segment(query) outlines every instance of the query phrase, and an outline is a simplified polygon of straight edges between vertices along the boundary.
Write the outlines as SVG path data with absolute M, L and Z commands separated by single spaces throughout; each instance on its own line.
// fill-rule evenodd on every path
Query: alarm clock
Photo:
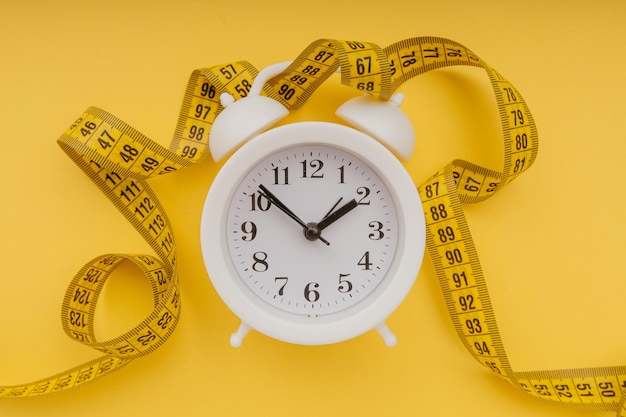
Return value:
M 269 66 L 258 74 L 248 95 L 236 101 L 226 93 L 220 99 L 226 108 L 217 116 L 210 133 L 210 149 L 213 159 L 218 161 L 232 153 L 217 174 L 208 192 L 202 212 L 200 237 L 203 259 L 209 277 L 218 295 L 242 323 L 229 339 L 233 347 L 239 347 L 251 328 L 278 340 L 296 344 L 317 345 L 342 342 L 376 328 L 388 346 L 396 345 L 397 338 L 384 323 L 410 291 L 420 269 L 425 247 L 425 219 L 417 188 L 399 159 L 409 159 L 415 146 L 412 124 L 398 106 L 403 97 L 396 93 L 389 102 L 366 95 L 352 99 L 337 109 L 337 114 L 354 127 L 321 121 L 296 122 L 271 128 L 289 112 L 280 102 L 260 94 L 264 84 L 288 66 L 288 62 Z

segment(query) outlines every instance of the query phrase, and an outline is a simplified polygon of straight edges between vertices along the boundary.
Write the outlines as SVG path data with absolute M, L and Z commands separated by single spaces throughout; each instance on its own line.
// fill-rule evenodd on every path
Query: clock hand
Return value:
M 333 223 L 353 209 L 358 206 L 358 204 L 355 199 L 351 200 L 329 215 L 321 220 L 317 225 L 317 227 L 320 231 L 324 229 Z
M 321 237 L 319 229 L 316 224 L 307 224 L 302 220 L 292 211 L 280 200 L 270 191 L 261 183 L 258 187 L 268 200 L 291 218 L 303 227 L 306 238 L 310 240 L 316 240 L 318 239 L 327 245 L 331 245 L 328 241 Z
M 323 218 L 324 219 L 328 217 L 333 211 L 341 201 L 342 201 L 343 197 L 340 197 L 339 199 L 334 205 L 326 214 Z
M 281 201 L 271 192 L 263 185 L 261 184 L 259 188 L 270 202 L 275 205 L 286 214 L 294 220 L 304 228 L 307 228 L 307 225 Z

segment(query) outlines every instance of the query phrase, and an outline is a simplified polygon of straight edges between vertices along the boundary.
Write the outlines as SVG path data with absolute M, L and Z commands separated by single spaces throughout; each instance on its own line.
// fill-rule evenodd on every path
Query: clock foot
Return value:
M 236 332 L 231 335 L 230 339 L 230 343 L 233 348 L 237 348 L 240 347 L 245 337 L 251 329 L 251 327 L 244 322 L 242 321 L 239 327 Z
M 391 332 L 389 328 L 384 321 L 378 325 L 375 328 L 383 339 L 385 344 L 389 347 L 394 347 L 397 343 L 397 338 L 395 334 Z

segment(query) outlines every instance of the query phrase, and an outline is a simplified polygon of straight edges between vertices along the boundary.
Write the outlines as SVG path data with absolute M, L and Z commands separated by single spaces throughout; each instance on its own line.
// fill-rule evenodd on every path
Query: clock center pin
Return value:
M 321 235 L 321 230 L 318 226 L 318 224 L 314 222 L 309 222 L 311 223 L 307 223 L 307 227 L 308 228 L 304 229 L 304 234 L 307 239 L 311 241 L 314 241 L 319 239 Z

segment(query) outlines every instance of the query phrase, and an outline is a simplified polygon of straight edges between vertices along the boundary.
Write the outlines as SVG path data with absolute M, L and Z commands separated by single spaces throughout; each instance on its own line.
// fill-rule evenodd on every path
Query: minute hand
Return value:
M 305 229 L 307 228 L 307 224 L 302 220 L 294 213 L 280 200 L 262 184 L 258 187 L 265 195 L 268 200 L 275 205 L 282 211 L 294 220 L 299 224 Z
M 324 229 L 333 223 L 353 209 L 359 205 L 354 198 L 347 203 L 320 221 L 317 225 L 320 231 Z
M 320 235 L 320 229 L 314 228 L 314 224 L 307 224 L 302 220 L 269 190 L 262 184 L 258 186 L 261 191 L 269 201 L 301 226 L 303 227 L 304 233 L 307 239 L 312 240 L 316 240 L 318 239 L 328 246 L 330 243 Z

